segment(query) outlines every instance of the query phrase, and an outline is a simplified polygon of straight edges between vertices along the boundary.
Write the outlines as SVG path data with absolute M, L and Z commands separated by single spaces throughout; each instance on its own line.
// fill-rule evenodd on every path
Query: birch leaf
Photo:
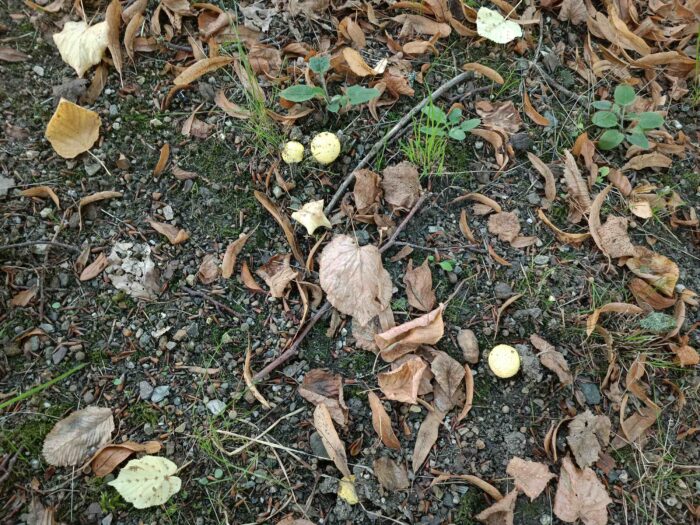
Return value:
M 90 26 L 83 21 L 75 22 L 70 22 L 65 23 L 62 31 L 53 35 L 53 39 L 60 53 L 62 60 L 73 68 L 81 78 L 88 69 L 101 61 L 108 44 L 109 27 L 106 21 Z
M 101 121 L 98 114 L 64 99 L 61 99 L 45 130 L 45 136 L 55 150 L 61 157 L 69 159 L 89 150 L 99 138 L 99 132 Z
M 517 38 L 522 37 L 522 29 L 517 23 L 506 19 L 498 12 L 484 7 L 480 7 L 477 13 L 477 31 L 478 35 L 499 44 L 506 44 Z
M 140 509 L 161 505 L 165 503 L 181 489 L 181 479 L 174 475 L 178 472 L 176 464 L 166 458 L 158 456 L 145 456 L 139 459 L 132 460 L 122 469 L 116 479 L 107 484 L 115 488 L 126 501 L 132 503 L 135 508 Z

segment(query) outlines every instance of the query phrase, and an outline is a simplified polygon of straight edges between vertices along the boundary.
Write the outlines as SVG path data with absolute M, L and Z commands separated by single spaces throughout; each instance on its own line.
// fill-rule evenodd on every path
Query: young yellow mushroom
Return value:
M 488 363 L 490 368 L 497 377 L 502 378 L 509 378 L 514 376 L 519 371 L 520 365 L 520 357 L 516 349 L 508 345 L 501 344 L 494 347 L 490 352 L 488 358 Z
M 334 133 L 328 132 L 321 132 L 312 139 L 310 146 L 312 155 L 317 162 L 324 165 L 330 164 L 337 158 L 340 153 L 341 147 L 339 139 Z

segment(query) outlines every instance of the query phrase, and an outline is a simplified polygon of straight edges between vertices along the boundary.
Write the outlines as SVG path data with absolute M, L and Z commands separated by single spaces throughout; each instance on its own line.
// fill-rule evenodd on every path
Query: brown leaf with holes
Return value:
M 381 187 L 383 189 L 385 201 L 391 206 L 392 210 L 408 210 L 413 206 L 420 196 L 421 192 L 421 187 L 419 177 L 419 173 L 415 166 L 409 162 L 405 161 L 396 165 L 385 168 L 382 173 Z
M 613 503 L 604 486 L 598 479 L 594 471 L 587 467 L 580 471 L 567 455 L 562 461 L 562 467 L 554 502 L 554 514 L 563 521 L 573 523 L 580 519 L 586 525 L 606 525 L 608 520 L 607 505 Z
M 672 298 L 680 273 L 679 266 L 669 258 L 654 252 L 644 247 L 639 247 L 633 257 L 626 261 L 626 265 L 630 271 L 648 283 L 661 293 Z
M 412 307 L 425 312 L 429 311 L 435 306 L 436 298 L 432 284 L 432 275 L 427 257 L 421 266 L 414 268 L 412 259 L 409 260 L 403 279 L 405 285 L 408 302 Z
M 479 100 L 475 105 L 477 114 L 481 117 L 482 126 L 489 129 L 499 130 L 509 134 L 517 133 L 522 126 L 523 122 L 513 102 L 511 101 L 502 102 L 495 105 L 487 100 Z
M 314 405 L 324 404 L 328 409 L 331 416 L 335 422 L 344 427 L 348 424 L 348 409 L 344 401 L 343 392 L 343 378 L 338 374 L 333 374 L 326 370 L 320 369 L 313 369 L 306 373 L 302 382 L 298 389 L 299 395 Z
M 509 462 L 506 469 L 506 473 L 514 478 L 515 487 L 526 494 L 532 501 L 540 495 L 551 479 L 557 476 L 550 472 L 548 466 L 542 463 L 525 460 L 518 457 L 513 457 Z
M 200 265 L 197 272 L 197 277 L 200 282 L 205 285 L 210 284 L 217 280 L 219 276 L 218 256 L 211 254 L 206 254 Z
M 379 348 L 381 356 L 385 361 L 390 362 L 395 360 L 402 356 L 415 350 L 421 345 L 425 344 L 429 345 L 437 343 L 444 334 L 444 324 L 442 316 L 444 305 L 440 304 L 436 309 L 417 318 L 389 329 L 375 336 L 375 342 Z
M 446 414 L 436 409 L 429 411 L 420 427 L 417 435 L 412 458 L 412 469 L 415 474 L 424 463 L 437 439 L 440 425 L 444 419 Z
M 372 424 L 375 431 L 385 446 L 396 450 L 400 450 L 400 443 L 394 432 L 391 424 L 391 420 L 378 396 L 373 392 L 369 390 L 368 395 L 369 403 L 372 415 Z
M 162 446 L 159 441 L 150 441 L 143 443 L 139 443 L 132 441 L 127 441 L 120 443 L 115 443 L 103 446 L 100 450 L 97 451 L 89 461 L 93 474 L 98 477 L 103 477 L 109 474 L 122 463 L 132 455 L 138 452 L 144 452 L 148 454 L 156 454 L 161 450 Z
M 21 191 L 21 195 L 28 197 L 43 198 L 50 198 L 54 203 L 59 210 L 60 208 L 60 201 L 53 189 L 48 186 L 35 186 Z
M 290 266 L 291 254 L 276 254 L 269 259 L 264 265 L 256 270 L 256 274 L 262 278 L 270 289 L 270 293 L 272 297 L 281 298 L 285 296 L 285 292 L 290 283 L 298 277 L 299 273 Z
M 518 492 L 517 490 L 513 490 L 503 498 L 475 516 L 477 520 L 488 525 L 513 525 L 515 505 Z
M 584 215 L 590 212 L 592 203 L 586 182 L 584 180 L 574 158 L 568 149 L 564 151 L 565 158 L 564 177 L 567 185 L 569 205 L 569 213 L 568 220 L 573 223 L 579 223 Z
M 632 243 L 627 233 L 628 222 L 625 217 L 609 216 L 606 221 L 597 231 L 600 241 L 600 246 L 603 252 L 611 258 L 630 257 L 634 256 L 636 252 L 636 248 Z
M 414 356 L 404 362 L 396 368 L 388 372 L 384 372 L 377 374 L 378 385 L 382 392 L 388 399 L 412 404 L 416 404 L 420 386 L 423 374 L 427 367 L 426 363 L 420 357 Z
M 372 319 L 389 306 L 392 292 L 392 285 L 390 276 L 383 266 L 380 253 L 376 246 L 370 245 L 360 247 L 352 237 L 345 235 L 335 235 L 323 250 L 319 258 L 319 278 L 322 289 L 326 292 L 328 301 L 340 312 L 351 316 L 362 325 L 367 325 Z
M 567 441 L 580 467 L 589 467 L 597 461 L 600 454 L 607 446 L 610 439 L 611 423 L 609 418 L 604 415 L 593 415 L 588 409 L 586 412 L 579 414 L 569 423 Z
M 166 237 L 171 244 L 176 245 L 185 242 L 189 237 L 189 233 L 182 229 L 180 229 L 173 225 L 159 222 L 153 220 L 149 220 L 149 225 L 155 230 Z
M 235 267 L 236 259 L 244 247 L 251 234 L 249 233 L 240 236 L 238 239 L 229 244 L 224 255 L 222 265 L 222 275 L 225 279 L 229 279 L 233 274 Z
M 410 486 L 406 471 L 403 465 L 399 465 L 391 459 L 385 456 L 381 456 L 373 462 L 373 470 L 380 484 L 385 490 L 390 491 L 405 490 Z
M 545 181 L 545 197 L 550 201 L 554 201 L 556 198 L 556 184 L 554 176 L 550 168 L 539 158 L 530 152 L 527 152 L 528 158 L 537 171 L 542 175 Z
M 556 373 L 560 382 L 564 385 L 568 385 L 573 383 L 573 378 L 568 365 L 563 355 L 550 343 L 545 340 L 537 334 L 532 334 L 529 339 L 533 345 L 539 352 L 537 355 L 542 365 Z
M 325 404 L 319 404 L 314 411 L 314 425 L 330 458 L 343 475 L 345 477 L 350 477 L 351 473 L 348 466 L 346 453 L 343 442 L 341 441 L 333 424 L 333 420 L 329 411 Z
M 513 212 L 501 212 L 492 215 L 489 217 L 488 226 L 489 233 L 497 235 L 500 240 L 504 242 L 512 242 L 517 238 L 520 231 L 520 226 L 518 216 Z

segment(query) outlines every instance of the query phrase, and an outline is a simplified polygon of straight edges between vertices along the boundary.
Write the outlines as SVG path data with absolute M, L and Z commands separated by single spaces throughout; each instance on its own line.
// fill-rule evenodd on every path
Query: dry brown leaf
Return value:
M 649 168 L 666 168 L 670 167 L 673 161 L 669 157 L 657 152 L 653 152 L 653 153 L 638 155 L 630 159 L 619 171 L 624 172 L 629 170 L 636 171 L 640 171 Z
M 215 282 L 219 276 L 218 256 L 211 254 L 206 254 L 197 271 L 197 277 L 201 283 L 206 285 Z
M 264 291 L 258 284 L 255 280 L 250 270 L 246 261 L 243 261 L 240 274 L 241 280 L 246 288 L 251 291 L 258 293 L 264 293 Z
M 632 243 L 627 233 L 628 222 L 625 217 L 609 216 L 606 221 L 597 231 L 602 251 L 611 258 L 630 257 L 634 256 L 637 249 Z
M 182 229 L 180 229 L 173 225 L 159 222 L 149 219 L 149 225 L 155 230 L 166 237 L 172 245 L 176 245 L 185 242 L 189 237 L 189 233 Z
M 474 208 L 475 215 L 486 215 L 494 211 L 497 213 L 503 212 L 501 206 L 494 200 L 480 193 L 469 193 L 456 198 L 448 204 L 455 204 L 462 201 L 467 200 L 475 201 L 481 205 L 483 205 L 484 211 Z
M 439 428 L 446 414 L 436 409 L 432 409 L 426 416 L 420 427 L 417 435 L 412 458 L 412 469 L 415 474 L 419 470 L 427 458 L 438 437 Z
M 427 367 L 426 363 L 418 356 L 414 356 L 404 362 L 396 368 L 388 372 L 384 372 L 377 374 L 378 385 L 382 392 L 388 399 L 412 404 L 416 404 L 420 386 L 424 372 Z
M 112 191 L 100 191 L 102 192 L 97 192 L 85 197 L 81 198 L 78 204 L 79 212 L 80 213 L 83 207 L 90 204 L 104 200 L 115 198 L 120 198 L 124 195 L 120 192 Z
M 458 402 L 461 392 L 460 385 L 465 376 L 465 370 L 461 364 L 444 352 L 440 351 L 433 351 L 434 358 L 431 364 L 431 371 L 434 377 L 434 403 L 437 409 L 445 413 L 452 409 Z
M 672 298 L 666 297 L 658 293 L 652 286 L 642 279 L 638 278 L 632 278 L 628 285 L 638 304 L 643 307 L 646 306 L 650 307 L 655 310 L 664 310 L 676 304 L 676 298 L 670 297 Z
M 214 99 L 215 104 L 228 115 L 234 118 L 244 120 L 253 117 L 250 111 L 229 100 L 225 95 L 224 90 L 218 90 Z
M 605 253 L 601 239 L 598 232 L 601 227 L 600 212 L 603 204 L 612 187 L 611 185 L 607 185 L 603 190 L 597 194 L 590 208 L 590 213 L 588 219 L 589 233 L 590 233 L 599 249 Z
M 372 424 L 375 431 L 385 446 L 396 450 L 400 450 L 400 443 L 394 432 L 391 424 L 391 420 L 378 396 L 373 391 L 368 392 L 368 398 L 372 416 Z
M 392 210 L 408 210 L 413 206 L 420 196 L 421 192 L 421 187 L 419 177 L 419 173 L 415 166 L 409 162 L 405 161 L 396 165 L 385 168 L 382 173 L 381 187 L 383 189 L 385 201 L 391 206 Z
M 325 370 L 319 369 L 313 369 L 306 373 L 302 382 L 298 389 L 299 395 L 316 406 L 323 403 L 328 409 L 334 421 L 343 427 L 347 426 L 348 420 L 348 409 L 344 401 L 343 392 L 343 378 L 338 374 L 333 374 Z
M 122 70 L 122 56 L 119 36 L 122 19 L 122 8 L 119 0 L 112 0 L 107 8 L 105 15 L 105 20 L 107 24 L 107 45 L 111 55 L 112 61 L 116 70 L 121 74 Z
M 79 280 L 84 281 L 90 280 L 98 276 L 109 264 L 108 260 L 104 253 L 100 253 L 100 254 L 91 264 L 84 268 L 80 275 Z
M 512 242 L 517 238 L 520 231 L 520 226 L 518 216 L 513 212 L 501 212 L 492 215 L 489 217 L 488 226 L 489 233 L 497 235 L 500 240 L 504 242 Z
M 554 176 L 549 167 L 540 159 L 531 152 L 527 152 L 528 158 L 537 171 L 542 175 L 545 181 L 545 197 L 552 202 L 556 199 L 556 184 Z
M 249 233 L 240 236 L 238 239 L 229 244 L 224 255 L 222 265 L 222 275 L 225 279 L 229 279 L 233 274 L 235 267 L 236 259 L 244 247 L 251 234 Z
M 354 74 L 360 77 L 374 76 L 380 73 L 367 64 L 359 52 L 349 46 L 342 49 L 342 56 L 350 69 Z
M 610 438 L 611 424 L 610 419 L 604 415 L 593 415 L 588 409 L 586 412 L 579 414 L 569 423 L 567 441 L 576 459 L 577 464 L 582 468 L 591 466 L 597 461 L 600 454 L 607 447 Z
M 174 165 L 171 170 L 174 177 L 178 180 L 191 180 L 197 178 L 198 174 L 196 172 L 190 171 L 185 170 L 176 165 Z
M 491 245 L 492 244 L 487 244 L 487 251 L 489 255 L 494 261 L 503 266 L 513 266 L 510 262 L 503 257 L 498 254 Z
M 526 89 L 523 93 L 523 98 L 524 110 L 526 114 L 532 121 L 541 126 L 549 126 L 551 121 L 542 115 L 535 109 L 530 100 L 530 99 Z
M 100 450 L 98 450 L 88 462 L 90 464 L 93 474 L 98 477 L 103 477 L 109 474 L 118 466 L 135 453 L 140 452 L 144 452 L 148 454 L 157 454 L 162 448 L 160 441 L 150 441 L 143 443 L 139 443 L 132 441 L 128 441 L 120 443 L 115 443 L 103 446 Z
M 470 134 L 477 136 L 489 142 L 494 150 L 494 158 L 499 170 L 502 170 L 508 162 L 509 158 L 506 151 L 506 138 L 504 132 L 485 129 L 478 128 L 470 130 Z
M 360 49 L 364 48 L 366 44 L 366 39 L 363 31 L 360 25 L 350 16 L 347 16 L 342 19 L 338 25 L 338 33 L 351 42 L 352 42 L 355 48 Z
M 460 213 L 459 228 L 461 232 L 471 243 L 476 244 L 477 242 L 471 229 L 468 223 L 467 214 L 466 210 L 462 209 Z
M 514 457 L 508 462 L 506 473 L 514 478 L 515 487 L 526 494 L 532 501 L 540 495 L 551 479 L 557 476 L 550 472 L 548 466 L 542 463 L 525 460 L 518 457 Z
M 488 78 L 494 82 L 500 85 L 504 84 L 504 80 L 502 76 L 496 71 L 489 67 L 478 63 L 473 62 L 471 63 L 467 63 L 462 66 L 462 70 L 467 71 L 473 71 L 478 73 Z
M 403 25 L 398 37 L 404 37 L 410 34 L 414 33 L 426 35 L 438 35 L 441 37 L 447 37 L 451 34 L 451 29 L 449 25 L 445 23 L 440 23 L 418 14 L 402 14 L 392 18 L 392 20 Z
M 592 202 L 588 191 L 588 187 L 582 176 L 574 158 L 569 150 L 564 150 L 565 158 L 564 177 L 567 185 L 569 204 L 569 213 L 568 220 L 573 223 L 579 223 L 584 215 L 590 213 Z
M 395 66 L 391 66 L 386 69 L 382 78 L 388 92 L 393 96 L 397 98 L 402 95 L 412 97 L 414 96 L 415 91 L 411 86 L 400 68 Z
M 513 490 L 503 498 L 475 516 L 477 520 L 488 525 L 513 525 L 515 505 L 518 493 L 517 490 Z
M 28 305 L 31 300 L 35 297 L 39 289 L 36 285 L 30 288 L 23 290 L 19 292 L 13 296 L 10 302 L 11 306 L 20 307 L 24 307 Z
M 431 483 L 431 487 L 446 481 L 455 480 L 459 480 L 464 481 L 479 488 L 488 494 L 492 498 L 497 501 L 503 500 L 503 496 L 497 488 L 487 482 L 476 476 L 467 474 L 452 474 L 444 473 L 434 470 L 431 472 L 438 475 Z
M 46 128 L 45 137 L 51 144 L 53 148 L 61 157 L 70 159 L 89 150 L 98 139 L 101 122 L 99 115 L 95 112 L 84 108 L 62 98 L 57 107 Z
M 530 340 L 534 347 L 539 351 L 538 356 L 542 365 L 556 373 L 560 382 L 564 385 L 568 385 L 573 383 L 573 378 L 568 365 L 563 355 L 550 343 L 545 340 L 537 334 L 531 334 Z
M 381 486 L 386 490 L 391 492 L 399 490 L 405 490 L 410 486 L 406 471 L 403 465 L 398 465 L 390 458 L 382 456 L 373 461 L 373 469 Z
M 465 400 L 464 405 L 462 409 L 456 418 L 456 423 L 461 422 L 468 414 L 473 406 L 474 390 L 474 382 L 473 375 L 471 370 L 467 364 L 465 364 L 464 367 L 465 376 L 464 374 L 465 384 Z
M 389 363 L 425 344 L 429 345 L 437 343 L 442 337 L 444 333 L 444 323 L 442 317 L 444 305 L 440 304 L 436 309 L 417 318 L 385 331 L 375 336 L 375 341 L 380 350 L 382 358 Z
M 507 134 L 512 134 L 517 132 L 522 126 L 523 122 L 516 108 L 512 101 L 501 102 L 495 105 L 487 100 L 481 100 L 476 102 L 475 106 L 477 114 L 481 117 L 482 125 L 486 128 L 503 131 Z
M 70 466 L 79 464 L 91 451 L 92 447 L 99 447 L 108 441 L 115 427 L 111 409 L 109 408 L 91 406 L 84 409 L 76 411 L 57 423 L 45 438 L 42 453 L 48 463 L 55 466 Z
M 629 196 L 632 191 L 632 187 L 630 182 L 626 175 L 625 175 L 619 170 L 611 168 L 607 176 L 608 181 L 616 188 L 625 196 Z
M 687 342 L 682 342 L 682 344 L 668 343 L 671 350 L 676 356 L 676 362 L 682 367 L 700 365 L 700 354 L 692 347 L 687 344 Z
M 615 302 L 613 303 L 609 303 L 599 308 L 594 310 L 592 314 L 588 317 L 586 322 L 587 328 L 587 335 L 590 336 L 595 328 L 599 318 L 602 313 L 610 313 L 610 312 L 627 314 L 630 315 L 639 315 L 645 312 L 642 309 L 635 305 L 624 303 Z
M 562 467 L 554 503 L 554 514 L 560 519 L 569 523 L 573 523 L 580 519 L 586 525 L 606 525 L 608 520 L 607 506 L 613 502 L 606 491 L 605 487 L 597 478 L 594 471 L 587 467 L 580 471 L 567 455 L 562 461 Z
M 290 267 L 291 254 L 276 254 L 269 259 L 264 265 L 256 270 L 256 274 L 262 278 L 270 289 L 271 296 L 277 298 L 281 298 L 285 296 L 285 292 L 290 283 L 298 277 L 298 272 Z
M 160 176 L 165 170 L 168 164 L 170 153 L 170 146 L 167 142 L 160 148 L 159 158 L 155 167 L 153 171 L 153 176 L 156 177 Z
M 144 21 L 144 15 L 141 13 L 136 13 L 134 17 L 129 20 L 125 29 L 123 42 L 128 57 L 133 61 L 134 59 L 134 47 L 135 39 Z
M 60 201 L 53 189 L 47 186 L 36 186 L 23 190 L 20 194 L 27 197 L 50 198 L 54 203 L 59 210 L 60 208 Z
M 294 234 L 294 231 L 286 215 L 280 210 L 278 206 L 274 203 L 264 194 L 256 190 L 254 194 L 255 197 L 272 216 L 281 227 L 289 244 L 293 254 L 298 263 L 303 266 L 305 261 L 302 253 L 299 247 Z
M 643 247 L 639 247 L 635 255 L 626 261 L 626 265 L 634 274 L 643 279 L 657 290 L 668 297 L 672 297 L 680 274 L 679 266 L 670 259 L 662 255 Z
M 0 49 L 0 61 L 11 62 L 11 63 L 18 62 L 23 62 L 29 59 L 30 56 L 20 51 L 10 47 L 1 46 Z
M 346 452 L 343 444 L 339 437 L 333 424 L 333 420 L 327 407 L 325 404 L 318 404 L 314 411 L 314 425 L 330 458 L 343 475 L 345 477 L 350 477 L 351 473 L 348 466 Z
M 319 259 L 319 274 L 320 284 L 327 296 L 328 301 L 340 312 L 350 315 L 362 325 L 366 325 L 378 314 L 388 308 L 391 300 L 392 286 L 390 275 L 383 267 L 379 250 L 373 245 L 359 246 L 353 238 L 346 235 L 335 235 L 322 252 Z
M 233 62 L 233 58 L 228 56 L 220 56 L 216 57 L 203 59 L 196 62 L 181 72 L 172 82 L 177 86 L 190 84 L 202 76 L 210 73 Z
M 409 261 L 403 279 L 406 288 L 406 292 L 409 305 L 419 310 L 426 312 L 431 310 L 434 306 L 436 301 L 436 297 L 432 285 L 432 275 L 427 257 L 421 266 L 413 268 L 412 258 Z
M 474 332 L 469 329 L 461 329 L 457 335 L 457 342 L 463 353 L 465 361 L 471 364 L 477 364 L 479 357 L 479 347 L 477 338 Z
M 576 25 L 582 24 L 586 22 L 588 18 L 588 13 L 585 4 L 583 0 L 563 0 L 558 17 L 559 20 L 565 21 L 569 21 L 571 24 Z
M 251 368 L 252 349 L 249 343 L 246 352 L 243 370 L 244 381 L 249 391 L 258 402 L 260 402 L 263 407 L 267 409 L 273 408 L 260 392 L 255 384 L 254 377 Z
M 357 213 L 362 214 L 373 213 L 376 209 L 381 196 L 381 191 L 380 184 L 381 180 L 378 174 L 368 169 L 363 169 L 355 172 L 355 181 L 353 193 Z
M 542 209 L 538 209 L 538 217 L 552 230 L 559 241 L 568 244 L 575 246 L 579 246 L 587 239 L 591 236 L 590 233 L 571 233 L 563 231 L 554 225 L 545 214 Z

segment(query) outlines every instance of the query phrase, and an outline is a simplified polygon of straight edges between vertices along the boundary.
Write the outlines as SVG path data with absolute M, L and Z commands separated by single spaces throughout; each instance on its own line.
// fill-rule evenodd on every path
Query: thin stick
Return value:
M 44 390 L 70 376 L 85 367 L 87 363 L 83 363 L 79 365 L 51 380 L 35 387 L 4 402 L 0 404 L 0 411 L 14 404 L 30 397 Z
M 184 291 L 193 296 L 201 298 L 210 303 L 219 309 L 236 318 L 242 320 L 244 316 L 241 313 L 237 312 L 228 306 L 214 299 L 205 293 L 185 286 L 181 286 L 180 289 Z
M 77 247 L 72 245 L 53 241 L 46 241 L 39 240 L 35 241 L 28 241 L 14 244 L 0 245 L 0 251 L 18 248 L 28 247 L 36 245 L 43 245 L 59 247 L 67 249 L 75 252 L 80 253 L 81 250 Z
M 88 154 L 92 156 L 102 167 L 110 177 L 111 178 L 113 178 L 113 176 L 102 160 L 90 151 L 88 149 Z
M 305 407 L 301 407 L 303 408 L 298 409 L 279 418 L 266 429 L 255 437 L 255 439 L 259 440 L 267 434 L 281 422 L 305 410 Z M 230 453 L 231 457 L 239 454 L 246 450 L 253 442 L 252 439 L 245 444 L 239 447 Z
M 462 72 L 447 82 L 442 85 L 435 91 L 426 97 L 401 118 L 370 150 L 360 161 L 354 169 L 348 174 L 340 185 L 324 210 L 325 215 L 329 215 L 347 189 L 354 180 L 355 176 L 355 172 L 365 167 L 390 140 L 411 121 L 414 116 L 424 107 L 432 101 L 440 97 L 455 86 L 470 78 L 471 72 Z
M 300 345 L 304 339 L 319 320 L 330 310 L 331 304 L 326 300 L 316 313 L 312 316 L 304 327 L 299 333 L 287 350 L 286 350 L 256 374 L 253 378 L 254 381 L 259 381 L 265 378 L 271 372 L 293 357 L 298 354 Z M 380 248 L 380 252 L 384 253 L 395 243 L 399 233 L 404 230 L 409 221 L 411 220 L 430 194 L 425 192 L 418 200 L 410 211 L 399 225 L 389 240 Z

